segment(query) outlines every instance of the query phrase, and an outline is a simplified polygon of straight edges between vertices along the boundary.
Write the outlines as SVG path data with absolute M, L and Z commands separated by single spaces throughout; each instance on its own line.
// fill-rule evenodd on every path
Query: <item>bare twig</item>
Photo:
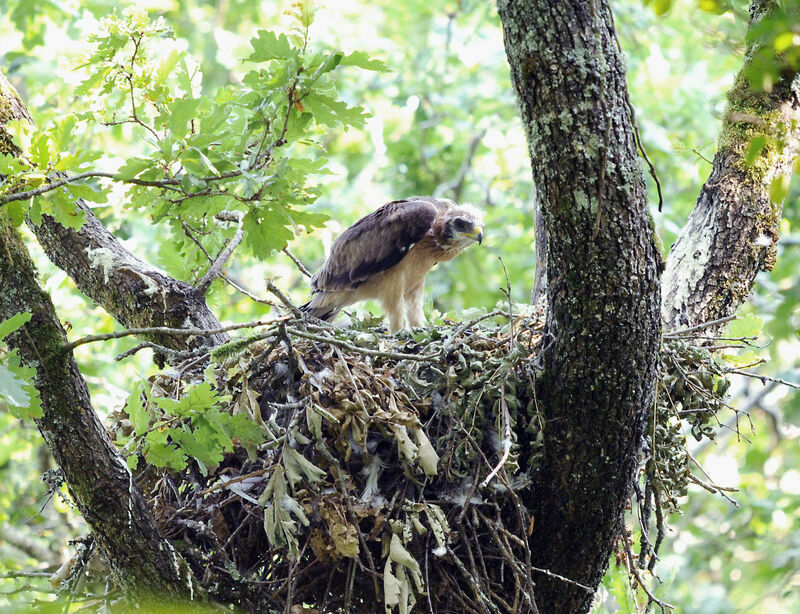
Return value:
M 181 220 L 181 225 L 185 235 L 196 245 L 201 252 L 205 255 L 209 262 L 213 262 L 213 259 L 199 240 L 195 235 L 196 230 L 183 220 Z
M 727 495 L 722 488 L 714 484 L 704 482 L 692 474 L 690 473 L 687 478 L 693 483 L 713 494 L 719 494 L 733 505 L 738 508 L 740 507 L 739 503 Z
M 291 259 L 303 275 L 310 278 L 312 274 L 303 264 L 289 249 L 285 247 L 282 251 Z
M 278 305 L 274 302 L 265 298 L 261 298 L 252 293 L 237 280 L 233 278 L 227 273 L 220 278 L 226 283 L 239 293 L 243 294 L 253 301 L 266 305 L 272 308 L 278 308 Z
M 552 572 L 551 571 L 533 566 L 530 566 L 532 570 L 552 578 L 560 580 L 567 583 L 578 587 L 584 590 L 593 594 L 595 590 L 583 584 L 566 577 Z
M 66 352 L 71 351 L 82 345 L 95 342 L 121 338 L 128 336 L 153 335 L 165 334 L 185 337 L 198 336 L 207 336 L 244 328 L 255 328 L 276 323 L 279 319 L 253 321 L 241 324 L 233 324 L 212 329 L 157 327 L 135 328 L 109 333 L 85 336 L 67 344 L 62 350 Z
M 126 351 L 115 356 L 114 361 L 120 361 L 135 354 L 141 350 L 146 348 L 150 348 L 162 353 L 174 356 L 181 354 L 181 352 L 152 342 L 143 342 Z
M 663 334 L 662 337 L 667 339 L 671 339 L 721 324 L 737 319 L 737 315 L 731 315 L 703 323 L 687 328 L 675 331 L 671 331 Z
M 500 262 L 504 272 L 506 283 L 506 288 L 501 290 L 505 293 L 508 301 L 509 311 L 508 313 L 510 329 L 509 348 L 509 352 L 513 351 L 514 343 L 514 329 L 513 306 L 510 281 L 505 264 L 501 256 L 497 256 Z
M 713 164 L 713 162 L 709 160 L 704 156 L 697 150 L 697 149 L 693 148 L 690 150 L 694 153 L 704 161 L 709 164 Z
M 504 310 L 495 310 L 462 324 L 453 332 L 447 342 L 442 347 L 441 353 L 445 354 L 447 350 L 451 347 L 458 337 L 472 327 L 484 320 L 500 315 L 507 315 Z
M 46 593 L 53 594 L 58 592 L 58 590 L 54 588 L 38 587 L 29 584 L 25 584 L 8 591 L 0 591 L 0 595 L 13 595 L 25 592 L 33 592 Z
M 31 190 L 0 196 L 0 206 L 10 202 L 27 200 L 58 188 L 70 183 L 93 177 L 106 178 L 125 184 L 129 184 L 166 189 L 182 192 L 180 179 L 173 177 L 155 180 L 145 180 L 134 178 L 123 178 L 117 173 L 101 171 L 89 171 L 82 173 L 62 178 Z M 244 171 L 238 170 L 217 175 L 201 177 L 197 179 L 209 184 L 223 180 L 240 176 Z M 209 195 L 210 191 L 204 190 L 199 192 L 185 194 L 187 197 Z M 219 192 L 220 195 L 233 196 L 227 192 Z
M 767 381 L 772 382 L 796 389 L 800 389 L 800 385 L 788 381 L 780 378 L 751 373 L 737 369 L 730 369 L 729 372 L 760 380 L 765 385 Z
M 0 196 L 0 205 L 10 202 L 25 200 L 38 196 L 47 192 L 58 188 L 64 185 L 90 177 L 104 177 L 113 178 L 115 174 L 92 171 L 83 173 L 69 177 L 66 177 L 34 189 L 3 196 Z
M 634 561 L 633 554 L 626 534 L 622 538 L 627 558 L 627 566 L 629 571 L 634 577 L 645 593 L 651 603 L 655 603 L 661 610 L 662 614 L 664 614 L 668 610 L 675 610 L 675 606 L 659 599 L 653 595 L 641 577 Z
M 720 491 L 733 492 L 738 492 L 738 489 L 734 487 L 726 487 L 720 486 L 714 483 L 711 477 L 693 455 L 687 450 L 687 454 L 690 459 L 698 468 L 709 481 L 710 481 L 708 485 Z
M 0 574 L 0 578 L 5 579 L 10 579 L 23 577 L 32 578 L 48 578 L 52 576 L 52 572 L 30 571 L 13 571 Z
M 197 493 L 197 496 L 203 496 L 217 490 L 223 489 L 229 486 L 246 480 L 250 478 L 262 476 L 270 471 L 274 466 L 268 468 L 262 469 L 242 475 L 236 477 L 226 481 L 221 481 Z
M 292 335 L 305 338 L 332 345 L 354 352 L 372 356 L 382 357 L 397 360 L 411 360 L 423 362 L 437 362 L 441 359 L 437 356 L 420 355 L 377 350 L 355 346 L 351 343 L 327 336 L 321 335 L 291 327 L 287 327 L 287 332 Z
M 233 237 L 217 257 L 204 276 L 198 283 L 195 288 L 201 295 L 205 295 L 213 281 L 221 274 L 223 268 L 234 251 L 244 238 L 243 227 L 244 215 L 240 212 L 236 211 L 232 212 L 225 211 L 217 214 L 216 218 L 222 221 L 232 221 L 237 223 L 237 228 Z
M 292 314 L 294 318 L 302 322 L 304 318 L 302 313 L 296 305 L 278 288 L 274 284 L 269 278 L 265 279 L 265 284 L 268 291 L 275 295 Z
M 512 448 L 512 437 L 510 419 L 508 407 L 505 397 L 505 385 L 511 372 L 509 370 L 500 386 L 500 405 L 502 416 L 502 426 L 503 428 L 501 446 L 502 454 L 497 464 L 494 468 L 481 483 L 481 488 L 485 488 L 490 482 L 504 466 L 508 459 Z

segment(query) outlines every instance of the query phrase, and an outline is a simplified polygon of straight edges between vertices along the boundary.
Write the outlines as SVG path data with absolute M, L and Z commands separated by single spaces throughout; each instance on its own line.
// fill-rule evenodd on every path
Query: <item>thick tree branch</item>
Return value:
M 6 339 L 10 346 L 18 349 L 22 361 L 36 369 L 34 384 L 41 396 L 43 415 L 36 422 L 56 461 L 63 471 L 70 493 L 90 527 L 118 582 L 129 593 L 138 599 L 149 600 L 155 595 L 172 598 L 189 597 L 190 590 L 181 577 L 182 563 L 160 532 L 141 493 L 124 461 L 109 439 L 91 404 L 88 389 L 70 352 L 66 352 L 66 335 L 49 297 L 38 285 L 36 272 L 20 235 L 0 211 L 0 320 L 23 311 L 32 313 L 31 321 Z
M 547 330 L 555 339 L 545 351 L 545 371 L 537 386 L 538 406 L 544 416 L 544 462 L 533 476 L 533 490 L 527 502 L 535 519 L 531 540 L 532 564 L 594 588 L 600 582 L 622 523 L 643 431 L 644 413 L 653 400 L 659 333 L 658 255 L 650 228 L 645 189 L 626 97 L 624 61 L 617 46 L 611 12 L 606 0 L 498 0 L 512 80 L 520 103 L 547 240 Z M 540 574 L 537 580 L 536 600 L 542 612 L 551 614 L 587 612 L 593 596 L 574 586 Z
M 66 335 L 48 294 L 38 284 L 36 271 L 21 237 L 4 213 L 0 210 L 0 320 L 26 310 L 32 314 L 31 320 L 6 339 L 10 346 L 18 349 L 22 362 L 37 369 L 34 384 L 41 396 L 42 416 L 36 422 L 54 458 L 62 470 L 72 497 L 90 527 L 119 585 L 137 600 L 189 598 L 193 592 L 184 564 L 161 534 L 139 489 L 92 407 L 87 386 L 67 346 Z M 148 321 L 147 316 L 134 316 L 135 308 L 114 308 L 140 299 L 139 311 L 153 303 L 160 303 L 155 311 L 165 316 L 175 309 L 174 291 L 182 285 L 135 259 L 102 226 L 81 202 L 88 219 L 81 231 L 68 231 L 47 217 L 38 230 L 49 228 L 51 234 L 47 245 L 54 259 L 70 266 L 65 267 L 79 283 L 96 290 L 95 298 L 121 320 Z M 0 72 L 0 116 L 5 121 L 14 118 L 31 120 L 15 90 Z M 0 126 L 0 152 L 15 155 L 20 153 Z M 139 290 L 121 298 L 123 290 L 118 275 L 137 276 L 130 285 Z M 57 243 L 63 231 L 66 241 Z M 76 250 L 75 254 L 66 253 L 70 247 Z
M 79 201 L 77 206 L 85 213 L 85 222 L 79 230 L 64 227 L 51 217 L 43 216 L 42 225 L 29 224 L 49 258 L 59 267 L 69 274 L 80 290 L 101 306 L 126 328 L 148 328 L 152 327 L 218 329 L 222 325 L 207 306 L 203 294 L 182 281 L 177 280 L 134 256 L 103 225 L 85 204 Z M 178 350 L 222 343 L 229 338 L 225 333 L 219 333 L 189 338 L 165 333 L 147 337 L 151 341 L 169 348 Z
M 662 315 L 667 330 L 693 325 L 731 315 L 750 293 L 757 273 L 772 268 L 775 262 L 782 206 L 771 199 L 770 192 L 773 181 L 790 176 L 800 148 L 800 80 L 794 71 L 785 71 L 770 93 L 753 91 L 745 76 L 761 46 L 756 42 L 749 45 L 744 63 L 728 96 L 728 105 L 711 174 L 702 189 L 694 210 L 669 255 L 663 280 Z M 777 8 L 771 0 L 753 2 L 751 9 L 751 28 Z M 752 161 L 747 159 L 753 139 L 763 139 L 764 147 Z

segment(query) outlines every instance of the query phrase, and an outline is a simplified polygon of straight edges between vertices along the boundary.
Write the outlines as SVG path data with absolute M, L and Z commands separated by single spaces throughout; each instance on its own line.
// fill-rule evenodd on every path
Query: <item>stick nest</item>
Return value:
M 460 326 L 442 325 L 389 337 L 361 323 L 347 329 L 299 324 L 291 318 L 278 320 L 259 335 L 227 344 L 212 353 L 210 362 L 195 359 L 153 378 L 139 400 L 152 412 L 150 432 L 175 425 L 176 417 L 162 414 L 153 397 L 183 398 L 192 385 L 211 382 L 220 412 L 245 416 L 261 430 L 260 443 L 237 440 L 216 466 L 190 455 L 183 471 L 158 468 L 148 457 L 136 475 L 165 533 L 190 566 L 202 589 L 214 600 L 259 612 L 408 612 L 421 600 L 418 610 L 441 612 L 535 612 L 533 574 L 527 540 L 532 524 L 524 503 L 529 481 L 519 464 L 534 470 L 542 447 L 544 421 L 535 402 L 535 384 L 543 343 L 544 316 L 530 309 L 511 318 L 501 310 Z M 697 373 L 715 369 L 711 355 L 682 341 L 664 348 L 661 391 L 650 419 L 646 447 L 650 458 L 641 468 L 647 526 L 653 509 L 657 513 L 659 540 L 652 547 L 645 536 L 641 548 L 655 560 L 663 525 L 662 510 L 674 510 L 689 478 L 685 447 L 686 418 L 695 421 L 697 433 L 709 434 L 707 425 L 720 406 L 724 374 L 714 371 L 704 380 Z M 142 444 L 131 446 L 131 407 L 112 416 L 112 430 L 141 461 Z M 685 412 L 691 396 L 709 410 Z

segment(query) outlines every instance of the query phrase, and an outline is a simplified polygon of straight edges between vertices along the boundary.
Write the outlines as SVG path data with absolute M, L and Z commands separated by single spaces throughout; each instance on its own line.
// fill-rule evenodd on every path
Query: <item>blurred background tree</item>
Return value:
M 415 194 L 431 194 L 475 203 L 487 211 L 485 248 L 472 250 L 429 275 L 430 310 L 462 317 L 467 310 L 492 307 L 501 297 L 505 279 L 498 255 L 504 259 L 515 299 L 525 302 L 532 288 L 533 198 L 527 147 L 510 85 L 500 26 L 493 3 L 482 0 L 338 0 L 321 3 L 311 33 L 314 47 L 363 51 L 391 67 L 392 73 L 342 72 L 336 82 L 345 99 L 371 111 L 364 128 L 321 134 L 331 173 L 320 180 L 320 196 L 309 209 L 332 217 L 324 228 L 298 235 L 288 248 L 311 269 L 318 266 L 333 238 L 349 224 L 387 200 Z M 731 404 L 749 408 L 754 426 L 749 440 L 721 435 L 716 444 L 692 451 L 716 483 L 738 487 L 739 508 L 698 488 L 690 491 L 684 515 L 668 519 L 672 530 L 657 571 L 665 583 L 657 594 L 688 613 L 798 611 L 800 601 L 800 396 L 785 388 L 743 378 Z M 709 172 L 727 89 L 741 63 L 747 19 L 747 2 L 621 0 L 613 4 L 621 43 L 628 59 L 628 82 L 644 145 L 658 172 L 664 195 L 663 213 L 655 213 L 655 189 L 650 190 L 657 229 L 667 251 L 686 219 Z M 102 112 L 103 100 L 77 97 L 74 90 L 88 76 L 80 66 L 101 17 L 131 5 L 163 17 L 176 36 L 167 43 L 191 53 L 203 74 L 205 94 L 238 80 L 247 68 L 248 42 L 260 28 L 287 29 L 289 1 L 236 0 L 148 2 L 72 1 L 53 3 L 1 0 L 0 63 L 42 127 L 54 122 L 64 110 Z M 82 522 L 67 502 L 38 478 L 53 465 L 35 427 L 0 411 L 0 567 L 10 573 L 23 569 L 51 569 L 66 558 L 65 539 L 80 534 Z M 800 210 L 797 186 L 791 185 L 784 207 L 783 232 L 776 269 L 760 275 L 751 302 L 743 308 L 765 320 L 764 344 L 770 359 L 761 372 L 798 382 L 800 307 Z M 191 253 L 192 245 L 163 240 L 169 229 L 114 198 L 92 210 L 139 256 L 190 282 L 202 274 L 202 258 L 174 257 Z M 76 353 L 98 409 L 105 413 L 119 409 L 130 391 L 125 378 L 133 381 L 155 370 L 147 351 L 113 368 L 118 375 L 107 377 L 114 355 L 133 346 L 132 340 L 82 346 Z M 62 316 L 76 336 L 114 330 L 114 320 L 75 289 L 73 282 L 39 253 L 38 266 Z M 264 261 L 237 253 L 228 276 L 259 295 L 263 278 L 270 277 L 299 302 L 308 294 L 306 281 L 285 253 L 276 252 Z M 107 129 L 91 123 L 73 133 L 74 145 L 108 151 L 101 163 L 112 171 L 140 145 L 126 125 Z M 222 321 L 246 321 L 262 315 L 266 308 L 218 282 L 209 293 L 209 304 Z M 612 563 L 599 598 L 597 612 L 637 611 L 623 574 Z M 53 589 L 39 577 L 0 578 L 0 607 L 30 600 Z M 787 53 L 800 48 L 798 24 L 787 24 L 783 32 Z

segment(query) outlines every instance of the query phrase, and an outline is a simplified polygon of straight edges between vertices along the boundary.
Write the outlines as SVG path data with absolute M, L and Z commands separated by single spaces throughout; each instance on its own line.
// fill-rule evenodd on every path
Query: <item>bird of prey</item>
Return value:
M 332 320 L 344 307 L 366 299 L 377 299 L 388 316 L 390 331 L 395 332 L 403 328 L 424 326 L 423 295 L 425 276 L 436 263 L 452 259 L 475 242 L 481 243 L 483 228 L 482 213 L 470 205 L 459 205 L 450 200 L 423 196 L 417 196 L 387 203 L 372 213 L 360 219 L 346 230 L 334 241 L 329 255 L 318 272 L 311 279 L 313 298 L 300 309 L 322 320 Z

